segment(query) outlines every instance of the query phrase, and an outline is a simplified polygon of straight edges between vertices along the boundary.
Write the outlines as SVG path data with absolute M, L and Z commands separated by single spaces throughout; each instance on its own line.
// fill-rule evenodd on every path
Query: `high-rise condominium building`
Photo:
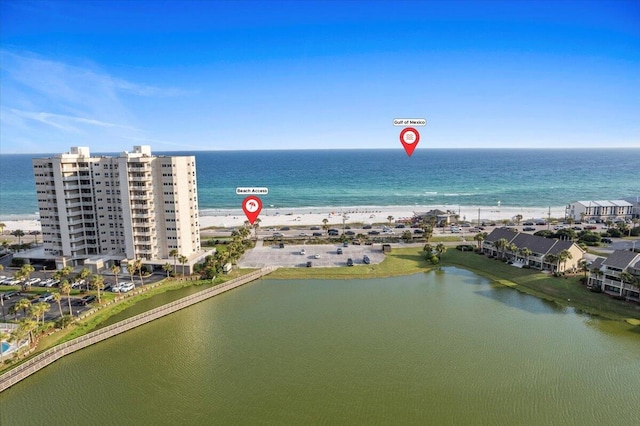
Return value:
M 135 146 L 132 152 L 125 152 L 116 157 L 104 156 L 91 156 L 88 147 L 72 147 L 70 152 L 53 157 L 33 159 L 33 164 L 45 253 L 63 260 L 65 264 L 78 265 L 90 258 L 111 260 L 128 259 L 140 259 L 151 264 L 171 258 L 170 253 L 175 248 L 180 254 L 192 259 L 201 250 L 200 246 L 195 156 L 153 156 L 149 146 Z

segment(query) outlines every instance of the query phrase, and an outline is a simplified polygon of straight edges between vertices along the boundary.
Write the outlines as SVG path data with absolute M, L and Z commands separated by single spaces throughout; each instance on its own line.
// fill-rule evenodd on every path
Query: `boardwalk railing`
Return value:
M 266 267 L 225 283 L 183 298 L 95 331 L 61 344 L 49 349 L 0 376 L 0 392 L 1 392 L 64 356 L 96 343 L 187 307 L 260 278 L 274 271 L 276 267 Z

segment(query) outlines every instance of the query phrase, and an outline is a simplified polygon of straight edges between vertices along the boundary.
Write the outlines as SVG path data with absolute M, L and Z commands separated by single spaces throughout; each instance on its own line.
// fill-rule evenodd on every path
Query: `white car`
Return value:
M 315 259 L 319 259 L 321 257 L 320 254 L 315 254 L 314 257 Z
M 115 284 L 110 288 L 111 292 L 118 293 L 121 291 L 121 288 L 123 284 L 127 284 L 125 283 L 117 283 L 119 284 Z
M 121 293 L 125 293 L 129 291 L 134 290 L 135 286 L 133 283 L 129 282 L 125 283 L 120 286 L 120 291 Z
M 304 255 L 306 254 L 306 250 L 304 248 L 300 250 L 300 255 Z

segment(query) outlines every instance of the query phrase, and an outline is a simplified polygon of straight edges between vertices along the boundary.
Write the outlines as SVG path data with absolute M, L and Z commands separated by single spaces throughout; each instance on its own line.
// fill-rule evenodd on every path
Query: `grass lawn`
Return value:
M 546 273 L 531 269 L 522 269 L 514 267 L 503 262 L 473 253 L 454 250 L 447 250 L 442 259 L 442 263 L 463 267 L 497 282 L 501 284 L 516 288 L 520 291 L 548 300 L 553 301 L 563 306 L 571 306 L 591 314 L 617 320 L 640 319 L 640 307 L 639 303 L 616 300 L 607 295 L 588 291 L 579 281 L 582 274 L 566 277 L 553 277 Z
M 412 274 L 425 271 L 432 267 L 430 263 L 424 260 L 421 248 L 412 247 L 410 248 L 393 248 L 392 252 L 387 254 L 383 262 L 375 265 L 356 265 L 352 267 L 320 268 L 281 268 L 272 273 L 267 276 L 268 279 L 343 279 L 366 278 L 374 278 L 387 277 Z

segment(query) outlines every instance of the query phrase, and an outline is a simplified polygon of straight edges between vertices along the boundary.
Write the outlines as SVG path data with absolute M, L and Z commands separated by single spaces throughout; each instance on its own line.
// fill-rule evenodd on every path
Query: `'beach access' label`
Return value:
M 426 126 L 426 119 L 418 118 L 397 118 L 393 120 L 393 125 L 397 127 L 400 126 Z
M 236 190 L 236 194 L 239 195 L 264 195 L 268 194 L 268 188 L 264 187 L 237 187 Z

